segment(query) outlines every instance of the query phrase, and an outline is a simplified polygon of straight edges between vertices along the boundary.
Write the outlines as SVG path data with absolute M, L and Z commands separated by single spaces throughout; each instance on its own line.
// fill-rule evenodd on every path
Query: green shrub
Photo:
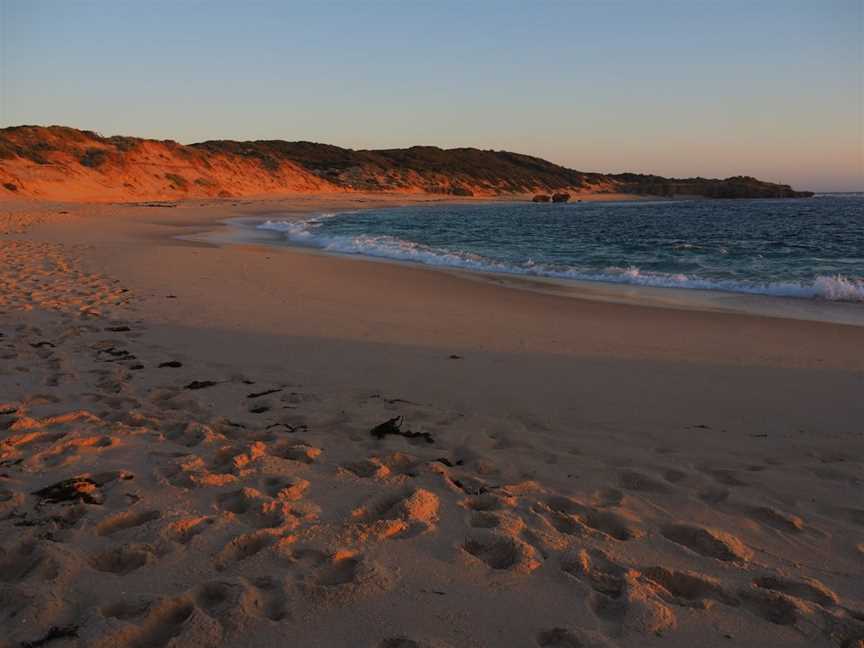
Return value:
M 140 138 L 124 136 L 114 136 L 108 139 L 116 148 L 116 149 L 122 152 L 126 152 L 133 149 L 141 142 Z
M 456 186 L 451 188 L 450 193 L 455 196 L 474 196 L 473 192 L 469 189 L 465 187 L 460 186 Z
M 98 168 L 107 161 L 107 154 L 103 149 L 91 148 L 86 150 L 84 154 L 78 159 L 81 165 L 91 168 Z

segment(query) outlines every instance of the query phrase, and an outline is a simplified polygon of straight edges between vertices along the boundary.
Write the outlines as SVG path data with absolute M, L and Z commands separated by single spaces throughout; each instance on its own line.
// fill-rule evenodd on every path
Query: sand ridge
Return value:
M 766 450 L 757 421 L 745 441 L 724 445 L 719 430 L 703 422 L 660 443 L 654 435 L 630 434 L 589 426 L 560 429 L 558 424 L 424 402 L 378 388 L 373 377 L 352 389 L 310 390 L 289 367 L 252 368 L 202 361 L 153 337 L 138 295 L 106 275 L 86 271 L 86 247 L 28 241 L 21 230 L 1 240 L 0 395 L 0 646 L 223 646 L 279 645 L 399 647 L 709 645 L 858 646 L 864 638 L 860 435 L 803 434 L 780 453 Z

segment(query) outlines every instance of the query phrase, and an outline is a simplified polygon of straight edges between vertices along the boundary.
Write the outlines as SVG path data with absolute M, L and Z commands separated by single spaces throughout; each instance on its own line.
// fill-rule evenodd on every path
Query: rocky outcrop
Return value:
M 718 180 L 699 178 L 673 179 L 637 174 L 606 175 L 572 170 L 535 157 L 504 151 L 418 146 L 405 149 L 353 150 L 324 144 L 274 140 L 243 142 L 221 140 L 185 145 L 169 140 L 152 140 L 122 136 L 104 137 L 96 133 L 59 126 L 19 126 L 0 130 L 0 198 L 29 198 L 63 200 L 169 200 L 203 197 L 227 197 L 351 191 L 442 194 L 469 197 L 536 194 L 535 201 L 565 202 L 572 194 L 627 193 L 662 196 L 695 195 L 716 198 L 804 197 L 812 194 L 742 176 Z
M 538 194 L 533 197 L 532 202 L 537 203 L 546 203 L 550 202 L 550 196 L 545 194 Z

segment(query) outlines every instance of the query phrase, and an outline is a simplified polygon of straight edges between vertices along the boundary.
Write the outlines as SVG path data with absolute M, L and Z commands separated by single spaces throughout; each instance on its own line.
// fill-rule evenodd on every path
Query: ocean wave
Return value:
M 292 243 L 338 253 L 359 255 L 476 271 L 655 287 L 720 291 L 764 295 L 864 303 L 864 280 L 840 275 L 814 277 L 813 283 L 787 282 L 760 282 L 703 278 L 683 274 L 672 274 L 644 271 L 636 266 L 617 267 L 613 266 L 597 270 L 537 263 L 530 259 L 520 263 L 504 262 L 466 251 L 444 250 L 386 235 L 347 235 L 321 234 L 317 231 L 326 220 L 340 214 L 320 214 L 311 218 L 281 221 L 269 220 L 257 226 L 261 229 L 281 232 Z
M 858 191 L 859 192 L 854 191 L 850 192 L 817 192 L 814 197 L 821 198 L 854 198 L 859 199 L 864 197 L 864 192 Z

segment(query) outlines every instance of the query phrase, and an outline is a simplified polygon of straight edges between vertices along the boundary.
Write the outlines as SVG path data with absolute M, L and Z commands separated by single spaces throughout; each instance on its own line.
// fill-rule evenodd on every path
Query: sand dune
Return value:
M 0 245 L 0 629 L 0 646 L 364 646 L 380 648 L 491 646 L 591 647 L 632 646 L 864 646 L 864 513 L 860 424 L 841 411 L 828 432 L 798 429 L 780 444 L 766 445 L 768 423 L 753 418 L 732 436 L 709 421 L 685 421 L 661 434 L 639 427 L 637 412 L 625 428 L 585 423 L 578 418 L 518 417 L 502 405 L 499 411 L 421 400 L 373 374 L 354 386 L 311 387 L 289 362 L 227 364 L 214 348 L 209 360 L 167 339 L 141 285 L 133 286 L 94 267 L 95 253 L 84 243 L 44 241 L 33 231 L 74 226 L 79 215 L 53 212 L 6 215 Z M 340 367 L 321 367 L 324 379 Z
M 0 200 L 19 198 L 46 200 L 97 201 L 172 200 L 207 197 L 274 196 L 296 193 L 349 192 L 385 192 L 409 195 L 500 196 L 530 198 L 537 193 L 565 193 L 582 196 L 622 194 L 662 196 L 679 195 L 733 198 L 806 197 L 813 193 L 793 191 L 791 187 L 741 176 L 721 180 L 700 178 L 674 179 L 652 175 L 583 173 L 531 156 L 504 151 L 416 146 L 404 149 L 354 150 L 310 142 L 213 140 L 185 146 L 170 140 L 156 140 L 122 136 L 104 137 L 94 132 L 59 126 L 19 126 L 0 129 Z

